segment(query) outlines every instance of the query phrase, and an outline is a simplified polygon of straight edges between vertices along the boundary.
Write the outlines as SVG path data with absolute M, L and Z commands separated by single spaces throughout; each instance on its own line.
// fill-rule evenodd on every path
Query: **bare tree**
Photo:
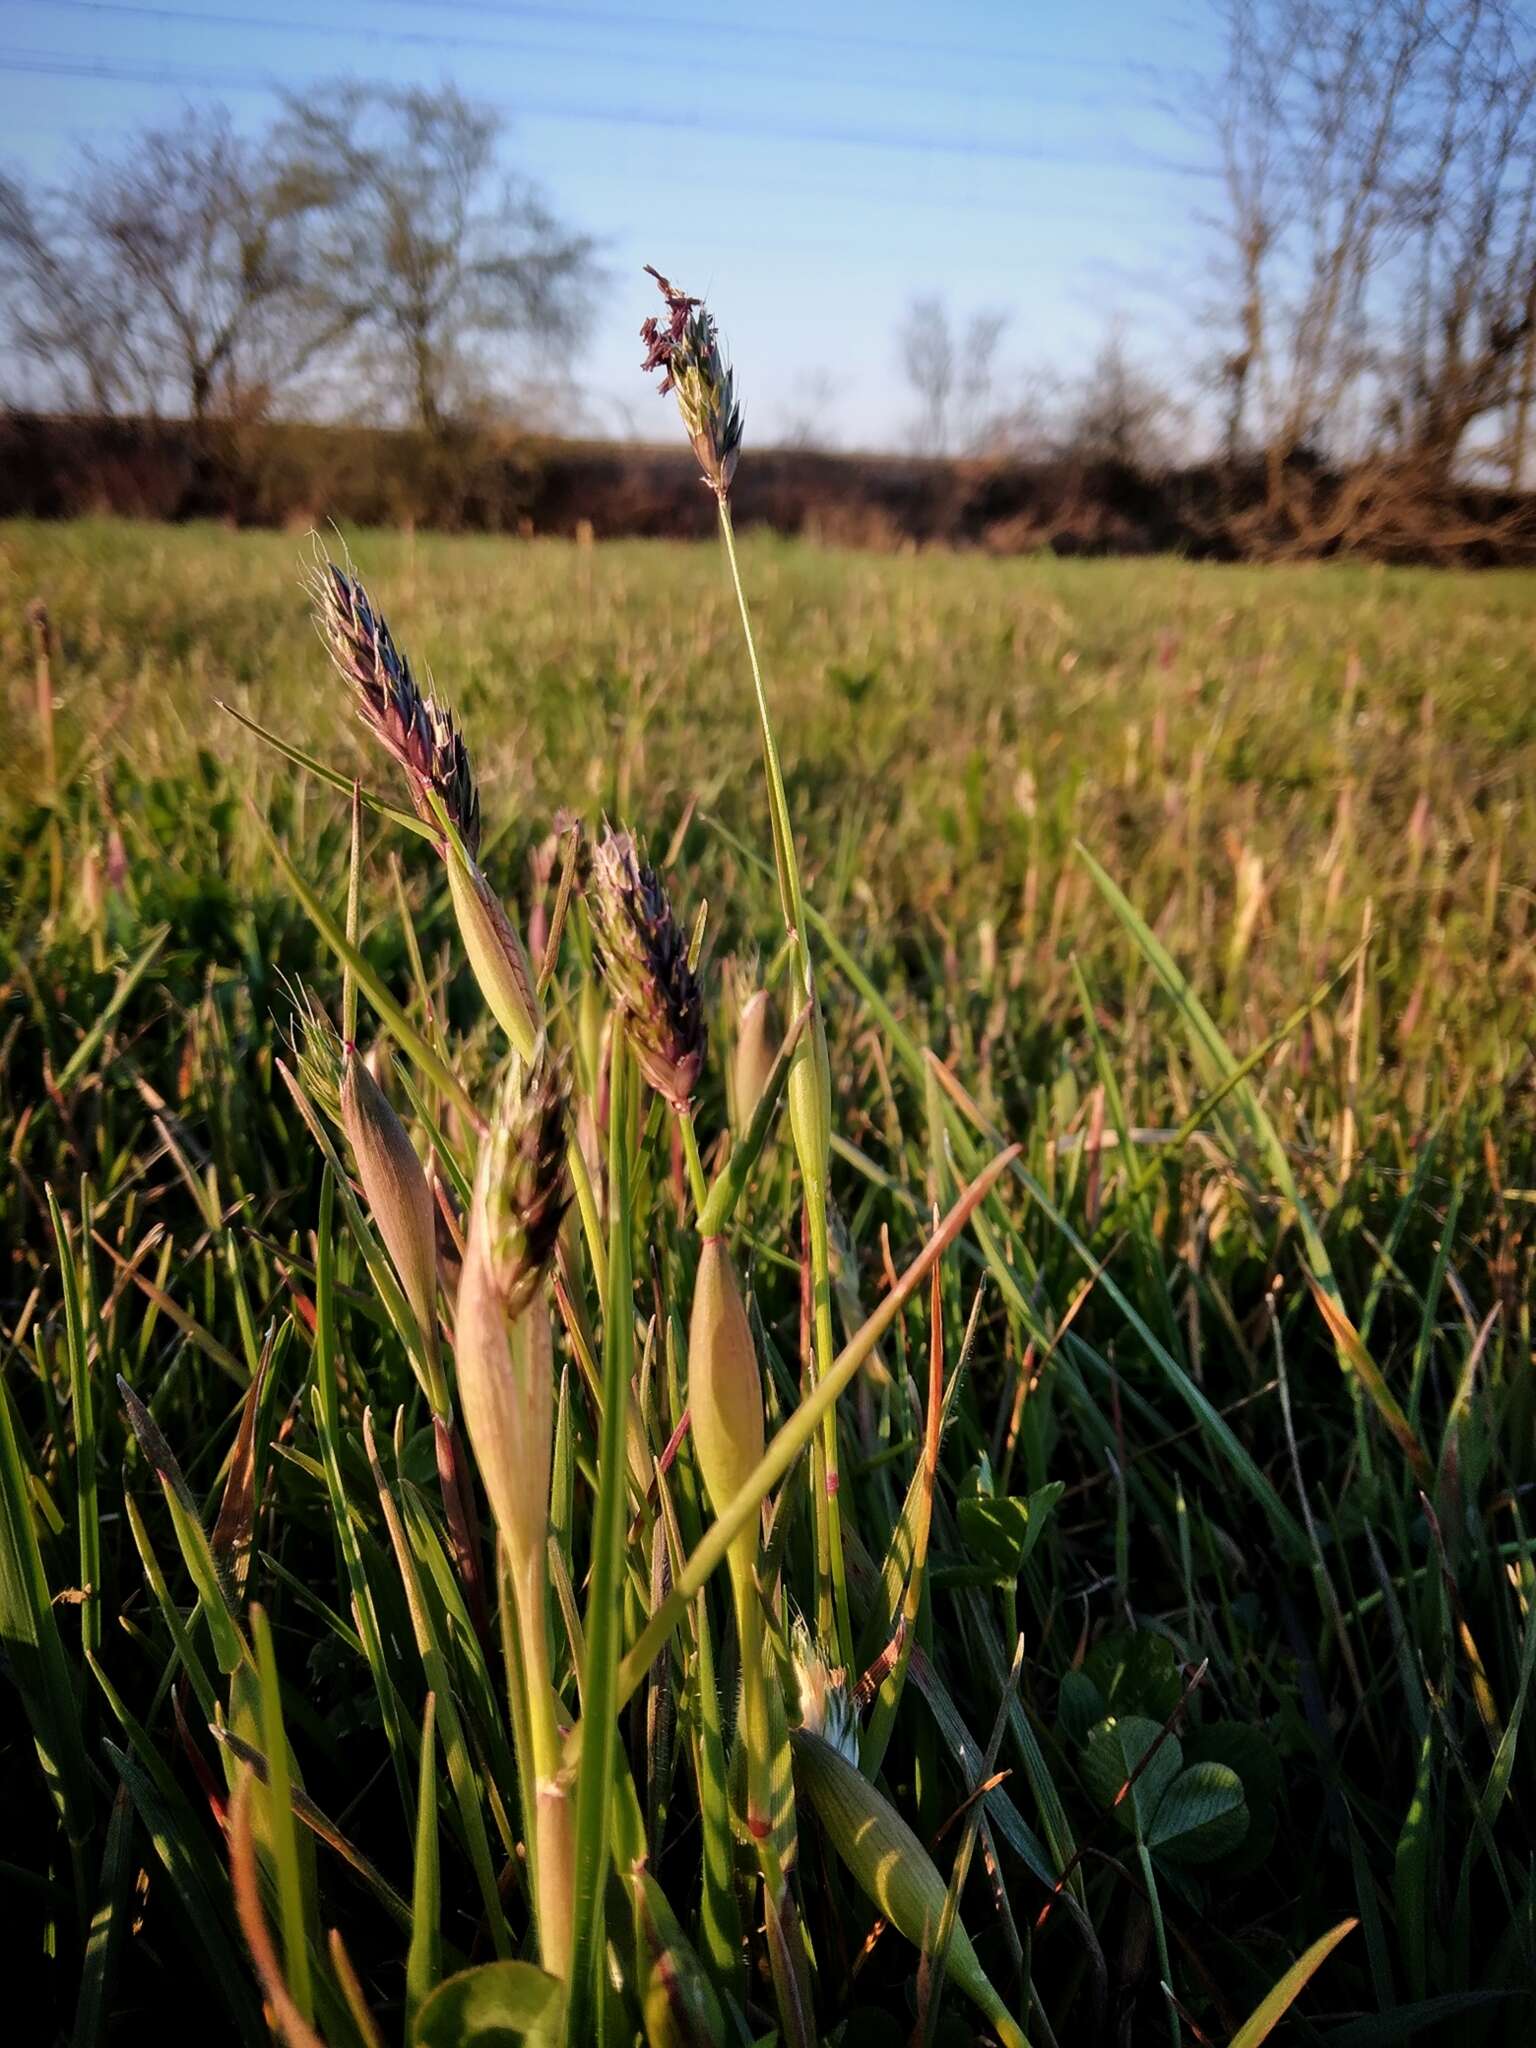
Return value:
M 13 181 L 0 185 L 0 272 L 6 280 L 5 315 L 10 345 L 58 401 L 106 412 L 123 408 L 184 410 L 194 422 L 252 404 L 262 410 L 332 333 L 330 317 L 316 302 L 306 260 L 304 210 L 268 171 L 266 153 L 236 136 L 225 113 L 218 110 L 142 136 L 120 159 L 85 158 L 64 190 L 33 195 Z
M 126 282 L 106 258 L 83 211 L 63 194 L 30 192 L 16 179 L 0 177 L 0 313 L 9 350 L 28 381 L 28 395 L 64 410 L 83 408 L 109 414 L 128 402 L 139 380 L 131 343 Z
M 1408 233 L 1405 331 L 1393 378 L 1395 411 L 1408 452 L 1437 488 L 1448 482 L 1480 420 L 1513 406 L 1515 431 L 1508 466 L 1517 475 L 1523 463 L 1524 424 L 1518 407 L 1536 309 L 1536 66 L 1529 31 L 1505 5 L 1467 0 L 1443 22 L 1430 75 L 1422 161 L 1411 166 L 1400 193 Z
M 961 453 L 982 454 L 996 437 L 998 423 L 997 376 L 997 355 L 1010 318 L 1004 311 L 983 309 L 974 313 L 964 333 L 960 351 L 960 374 L 955 408 L 956 444 Z
M 308 208 L 289 183 L 270 174 L 265 151 L 235 136 L 226 114 L 219 112 L 149 135 L 120 163 L 96 166 L 83 196 L 85 217 L 131 300 L 136 353 L 155 378 L 177 390 L 192 421 L 203 422 L 212 411 L 264 410 L 273 395 L 298 375 L 346 323 L 320 298 L 307 245 Z
M 1221 229 L 1227 339 L 1222 366 L 1227 451 L 1262 450 L 1271 512 L 1289 503 L 1291 471 L 1304 454 L 1350 471 L 1351 517 L 1382 505 L 1385 478 L 1393 496 L 1443 492 L 1505 424 L 1504 459 L 1513 474 L 1523 465 L 1536 290 L 1536 45 L 1511 0 L 1217 0 L 1226 39 L 1225 73 L 1205 103 L 1219 146 L 1225 190 Z
M 938 294 L 913 298 L 897 337 L 903 371 L 918 400 L 920 411 L 911 434 L 917 452 L 937 456 L 949 451 L 949 415 L 956 373 L 954 342 L 947 305 Z
M 934 294 L 913 298 L 897 336 L 903 371 L 919 402 L 919 414 L 912 431 L 913 446 L 928 455 L 977 452 L 990 439 L 997 416 L 996 394 L 997 356 L 1008 315 L 987 309 L 975 313 L 963 331 L 956 330 L 944 298 Z
M 373 381 L 385 405 L 435 433 L 458 413 L 508 389 L 505 342 L 516 334 L 538 333 L 542 352 L 571 340 L 584 323 L 594 273 L 592 240 L 561 225 L 535 191 L 505 175 L 498 165 L 504 123 L 495 110 L 468 100 L 450 85 L 434 91 L 341 83 L 290 100 L 279 134 L 287 187 L 297 203 L 316 208 L 323 224 L 320 276 L 335 315 L 354 333 L 357 368 Z

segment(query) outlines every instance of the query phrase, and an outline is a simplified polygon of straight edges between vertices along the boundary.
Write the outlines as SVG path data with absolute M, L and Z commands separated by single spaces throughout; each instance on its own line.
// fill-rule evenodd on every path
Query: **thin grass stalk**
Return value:
M 592 2039 L 604 1942 L 603 1894 L 610 1848 L 610 1821 L 618 1756 L 618 1711 L 630 1694 L 618 1691 L 626 1495 L 626 1437 L 634 1339 L 631 1267 L 631 1091 L 637 1078 L 623 1028 L 615 1029 L 610 1067 L 610 1177 L 608 1287 L 604 1302 L 603 1385 L 590 1592 L 587 1610 L 582 1729 L 592 1732 L 581 1744 L 576 1800 L 572 1956 L 565 2038 L 570 2048 L 581 2048 Z
M 802 1177 L 809 1224 L 816 1379 L 822 1379 L 832 1368 L 837 1348 L 832 1324 L 828 1173 L 830 1162 L 830 1071 L 824 1024 L 806 930 L 805 906 L 778 751 L 770 717 L 749 606 L 741 575 L 727 493 L 717 496 L 721 532 L 745 638 L 757 704 L 781 908 L 794 962 L 798 999 L 811 1007 L 810 1023 L 792 1064 L 789 1080 L 791 1125 Z M 854 1640 L 848 1595 L 842 1530 L 836 1406 L 824 1418 L 816 1461 L 814 1500 L 818 1570 L 818 1629 L 827 1640 L 835 1640 L 845 1666 L 854 1662 Z

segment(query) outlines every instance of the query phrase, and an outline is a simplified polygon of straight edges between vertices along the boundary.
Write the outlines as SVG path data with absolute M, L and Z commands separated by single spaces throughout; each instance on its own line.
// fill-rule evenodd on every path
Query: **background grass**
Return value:
M 1038 2025 L 1070 2041 L 1165 2036 L 1158 1938 L 1166 1939 L 1186 2039 L 1222 2039 L 1304 1947 L 1347 1914 L 1361 1920 L 1290 2024 L 1338 2040 L 1527 2039 L 1536 1930 L 1536 1790 L 1525 1718 L 1535 1632 L 1523 1516 L 1536 1465 L 1530 1319 L 1532 875 L 1536 868 L 1536 576 L 834 555 L 755 538 L 744 549 L 809 892 L 847 959 L 826 977 L 848 1286 L 872 1303 L 953 1180 L 957 1129 L 917 1048 L 932 1047 L 995 1129 L 1024 1140 L 1028 1175 L 945 1279 L 951 1356 L 984 1279 L 981 1329 L 950 1432 L 921 1649 L 983 1742 L 1004 1686 L 1015 1618 L 1026 1636 L 1022 1716 L 1002 1741 L 1008 1796 L 1031 1830 L 1075 1844 L 1088 1933 L 1039 1883 L 1005 1851 L 1000 1895 L 1032 1954 Z M 112 1375 L 137 1387 L 213 1518 L 254 1353 L 274 1327 L 251 1589 L 270 1613 L 291 1737 L 323 1804 L 407 1897 L 414 1863 L 367 1665 L 356 1652 L 303 1390 L 320 1187 L 319 1160 L 275 1073 L 298 979 L 331 1000 L 336 977 L 245 808 L 251 799 L 328 905 L 344 896 L 346 803 L 251 740 L 215 697 L 382 788 L 309 627 L 296 538 L 108 524 L 0 527 L 0 661 L 13 695 L 0 787 L 0 1132 L 7 1145 L 0 1339 L 17 1442 L 13 1512 L 36 1530 L 58 1643 L 10 1641 L 0 1832 L 21 1964 L 76 2035 L 83 1928 L 117 1885 L 109 2010 L 123 2024 L 180 2009 L 253 2024 L 238 1972 L 194 1965 L 239 1941 L 198 1775 L 218 1766 L 176 1637 L 194 1594 Z M 466 725 L 485 797 L 489 871 L 527 907 L 530 856 L 559 807 L 623 815 L 667 851 L 684 914 L 708 898 L 712 957 L 775 951 L 772 881 L 730 839 L 768 850 L 756 731 L 730 592 L 714 550 L 636 543 L 593 548 L 361 534 L 350 545 L 401 643 L 432 672 Z M 1212 1870 L 1141 1856 L 1102 1798 L 1081 1685 L 1160 1723 L 1204 1664 L 1182 1728 L 1190 1755 L 1247 1756 L 1248 1848 Z M 481 1031 L 435 867 L 411 841 L 372 844 L 364 945 L 394 987 L 412 986 L 388 858 L 453 1022 Z M 930 1837 L 969 1789 L 934 1716 L 908 1687 L 884 1774 L 918 1832 Z M 968 1584 L 963 1498 L 1066 1488 L 1016 1587 Z M 850 1515 L 878 1564 L 913 1462 L 899 1400 L 874 1423 L 855 1403 Z M 784 1155 L 749 1251 L 764 1328 L 782 1362 L 797 1358 L 798 1225 Z M 824 2023 L 862 2006 L 909 2018 L 913 1971 L 890 1935 L 850 1985 L 827 1955 L 859 1920 L 834 1884 L 820 1934 Z M 333 1869 L 326 1924 L 341 1924 L 378 2010 L 399 2012 L 406 1942 L 377 1897 Z M 1212 1104 L 1222 1065 L 1074 849 L 1079 840 L 1120 885 L 1252 1078 Z M 60 798 L 44 801 L 24 607 L 40 594 L 55 619 Z M 410 1396 L 403 1359 L 350 1297 L 361 1268 L 340 1248 L 344 1333 L 378 1413 Z M 447 1837 L 441 1877 L 449 1942 L 473 1954 L 478 1894 L 467 1848 Z M 1308 1290 L 1290 1178 L 1317 1224 L 1347 1326 L 1337 1340 Z M 965 1915 L 995 1981 L 1009 1977 L 1011 1945 L 979 1857 Z M 72 1802 L 61 1826 L 33 1757 L 34 1698 L 51 1701 Z M 683 1812 L 656 1857 L 682 1914 L 699 1853 Z M 910 1319 L 885 1363 L 925 1384 L 924 1328 Z M 385 1544 L 359 1451 L 355 1484 L 370 1569 Z M 699 1118 L 706 1141 L 724 1124 L 720 1030 Z M 100 1542 L 100 1600 L 70 1603 L 92 1543 Z M 60 1235 L 82 1299 L 72 1328 Z M 155 1815 L 193 1874 L 158 1849 Z

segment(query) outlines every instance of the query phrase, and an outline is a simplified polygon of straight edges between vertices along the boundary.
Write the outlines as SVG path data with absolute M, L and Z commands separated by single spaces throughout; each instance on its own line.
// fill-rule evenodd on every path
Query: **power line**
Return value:
M 232 29 L 357 43 L 357 29 L 348 25 L 260 13 L 217 13 L 151 4 L 151 0 L 31 0 L 35 6 L 99 17 L 154 21 L 205 30 Z M 370 43 L 429 50 L 462 49 L 585 62 L 592 56 L 589 49 L 504 36 L 432 29 L 382 28 L 371 23 L 366 34 Z M 723 60 L 690 52 L 687 71 L 733 78 L 767 79 L 805 85 L 828 83 L 827 73 L 752 62 Z M 852 83 L 860 87 L 921 92 L 927 98 L 963 99 L 974 104 L 979 92 L 974 84 L 935 83 L 932 79 L 862 71 Z M 662 50 L 623 53 L 623 66 L 677 72 L 677 57 Z M 1032 92 L 1032 104 L 1065 104 L 1085 110 L 1108 99 L 1108 94 L 1046 94 Z M 982 88 L 980 96 L 1000 98 L 1007 94 Z M 549 10 L 531 9 L 541 21 Z
M 385 4 L 419 6 L 432 13 L 464 13 L 485 17 L 581 24 L 603 29 L 684 35 L 696 44 L 728 39 L 796 43 L 853 50 L 899 51 L 924 58 L 961 58 L 991 67 L 1003 63 L 1043 68 L 1103 71 L 1106 60 L 1099 57 L 1066 57 L 1054 52 L 1031 52 L 990 44 L 958 44 L 857 31 L 762 25 L 731 18 L 726 9 L 712 17 L 683 16 L 579 6 L 531 4 L 531 0 L 385 0 Z
M 1128 144 L 1113 157 L 1084 148 L 869 127 L 855 128 L 815 122 L 788 123 L 777 118 L 724 117 L 675 108 L 604 106 L 545 97 L 532 102 L 492 99 L 487 103 L 520 119 L 635 127 L 678 135 L 713 135 L 771 143 L 894 151 L 912 154 L 1072 167 L 1122 169 L 1201 177 L 1212 175 L 1207 167 L 1186 164 Z M 10 50 L 0 55 L 0 72 L 227 91 L 283 92 L 295 89 L 291 81 L 255 76 L 248 70 L 154 69 L 122 60 L 82 59 L 63 53 Z

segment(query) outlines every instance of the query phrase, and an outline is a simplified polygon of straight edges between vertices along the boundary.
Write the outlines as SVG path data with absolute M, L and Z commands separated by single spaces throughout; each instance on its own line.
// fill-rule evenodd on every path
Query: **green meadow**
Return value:
M 35 1991 L 45 2039 L 381 2042 L 869 2042 L 1496 2044 L 1530 2039 L 1536 1948 L 1533 1227 L 1536 1223 L 1536 574 L 838 553 L 748 533 L 741 546 L 804 915 L 788 935 L 757 706 L 731 578 L 715 548 L 347 533 L 344 546 L 425 691 L 453 708 L 479 787 L 481 843 L 459 849 L 362 722 L 314 627 L 308 537 L 107 522 L 0 526 L 0 663 L 9 717 L 0 778 L 0 1862 L 10 1982 Z M 479 1166 L 500 1131 L 515 1155 L 528 1077 L 449 881 L 466 857 L 523 938 L 572 1146 L 559 1248 L 535 1274 L 549 1418 L 525 1575 L 459 1353 Z M 432 1194 L 426 1301 L 415 1303 L 336 1076 L 363 1053 Z M 591 865 L 605 820 L 637 835 L 670 907 L 613 940 Z M 707 1047 L 682 1108 L 655 1085 L 646 1049 L 693 999 L 676 961 L 691 950 Z M 744 1312 L 718 1356 L 697 1299 L 704 1246 L 720 1245 Z M 825 1017 L 826 1173 L 808 1172 L 812 1051 L 801 956 Z M 762 1409 L 721 1464 L 691 1421 L 740 1397 L 743 1371 Z M 766 990 L 768 1062 L 748 1085 L 741 1013 Z M 521 1295 L 506 1308 L 518 1399 L 527 1393 Z

